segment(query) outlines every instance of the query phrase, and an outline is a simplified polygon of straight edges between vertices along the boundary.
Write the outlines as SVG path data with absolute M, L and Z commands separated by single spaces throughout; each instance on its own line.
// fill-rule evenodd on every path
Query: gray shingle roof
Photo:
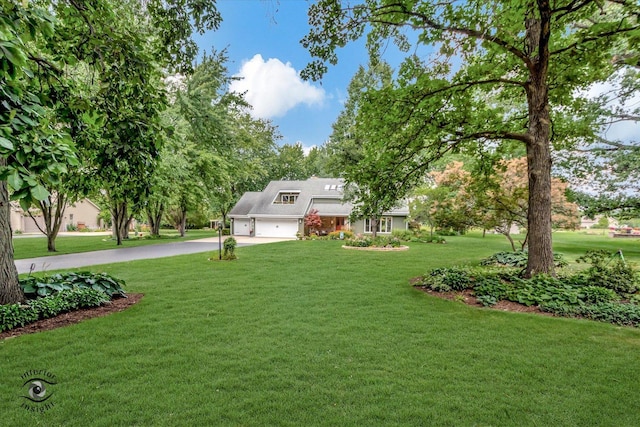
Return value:
M 262 192 L 251 192 L 245 193 L 231 211 L 229 216 L 274 217 L 290 217 L 301 218 L 305 216 L 311 208 L 318 209 L 320 215 L 334 216 L 349 216 L 353 206 L 350 202 L 342 202 L 344 180 L 337 178 L 312 178 L 304 181 L 271 181 Z M 294 192 L 299 194 L 295 204 L 274 204 L 278 193 Z M 404 216 L 408 215 L 408 206 L 404 205 L 403 207 L 384 213 L 390 215 L 399 215 Z

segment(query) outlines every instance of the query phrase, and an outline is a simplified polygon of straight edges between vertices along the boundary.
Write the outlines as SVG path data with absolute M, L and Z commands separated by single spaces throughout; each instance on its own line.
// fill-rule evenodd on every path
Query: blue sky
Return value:
M 231 74 L 243 77 L 242 81 L 231 88 L 240 91 L 248 91 L 246 98 L 254 106 L 253 115 L 269 119 L 279 128 L 283 138 L 280 144 L 301 142 L 304 147 L 321 146 L 331 134 L 331 126 L 342 109 L 348 84 L 360 64 L 366 65 L 368 58 L 364 43 L 351 44 L 339 52 L 340 63 L 336 66 L 332 66 L 321 82 L 304 82 L 299 77 L 299 73 L 312 58 L 299 42 L 308 31 L 307 12 L 309 3 L 305 0 L 219 0 L 218 8 L 222 15 L 223 21 L 219 29 L 195 38 L 200 48 L 207 51 L 227 49 L 229 58 L 228 69 Z

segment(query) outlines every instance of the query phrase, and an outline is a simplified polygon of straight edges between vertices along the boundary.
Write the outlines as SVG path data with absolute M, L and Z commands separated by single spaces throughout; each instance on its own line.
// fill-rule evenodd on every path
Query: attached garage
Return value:
M 298 219 L 263 219 L 257 218 L 255 223 L 256 229 L 254 234 L 258 237 L 288 237 L 295 238 L 298 231 Z
M 234 218 L 233 225 L 233 235 L 244 236 L 250 236 L 250 218 Z

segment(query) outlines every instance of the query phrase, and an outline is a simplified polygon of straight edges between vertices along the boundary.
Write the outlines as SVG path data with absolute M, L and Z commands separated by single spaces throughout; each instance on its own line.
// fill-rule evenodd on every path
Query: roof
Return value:
M 230 210 L 229 216 L 248 216 L 251 210 L 260 198 L 262 194 L 261 192 L 245 192 L 235 206 Z
M 340 178 L 312 178 L 304 181 L 271 181 L 262 192 L 249 192 L 245 193 L 230 212 L 228 216 L 259 217 L 304 217 L 312 209 L 318 209 L 320 216 L 348 216 L 354 207 L 352 203 L 343 201 L 343 195 L 344 180 Z M 287 192 L 295 193 L 299 196 L 294 204 L 280 204 L 274 203 L 280 193 L 288 193 Z M 398 215 L 405 216 L 409 214 L 407 205 L 384 214 L 389 215 Z

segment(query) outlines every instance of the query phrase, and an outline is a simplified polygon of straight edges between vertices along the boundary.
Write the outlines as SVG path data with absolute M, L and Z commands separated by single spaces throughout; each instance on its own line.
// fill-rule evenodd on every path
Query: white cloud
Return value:
M 317 145 L 306 146 L 299 141 L 300 144 L 302 144 L 304 154 L 306 155 L 304 156 L 308 156 L 311 150 L 318 147 L 317 146 Z
M 260 54 L 256 54 L 251 60 L 244 62 L 239 73 L 235 76 L 242 79 L 232 82 L 229 91 L 241 93 L 246 92 L 245 98 L 253 108 L 252 113 L 255 117 L 264 118 L 280 117 L 284 115 L 291 109 L 300 104 L 305 104 L 309 106 L 321 105 L 326 96 L 323 89 L 312 85 L 302 80 L 295 69 L 287 62 L 286 64 L 275 58 L 271 58 L 265 61 Z

